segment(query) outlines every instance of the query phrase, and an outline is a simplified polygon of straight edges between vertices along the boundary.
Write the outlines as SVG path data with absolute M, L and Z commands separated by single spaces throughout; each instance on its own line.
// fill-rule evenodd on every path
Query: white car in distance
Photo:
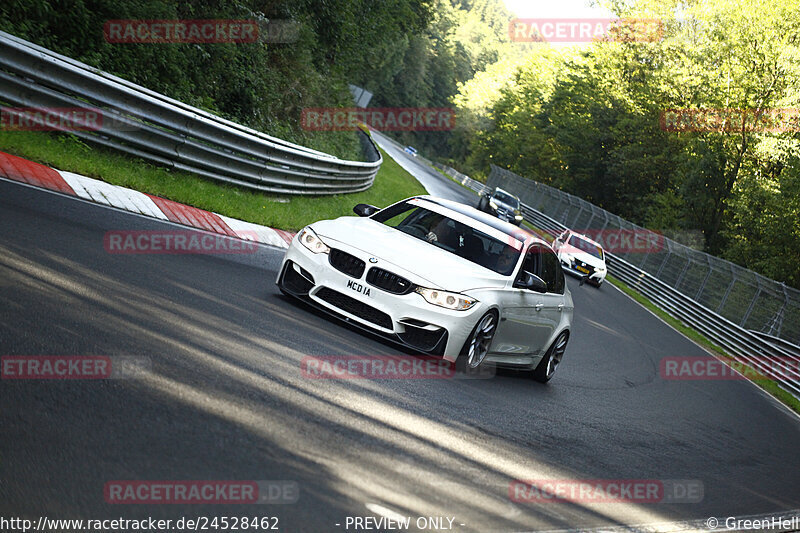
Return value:
M 572 230 L 566 230 L 553 241 L 552 247 L 565 271 L 582 278 L 598 287 L 603 283 L 607 274 L 607 268 L 605 260 L 605 253 L 601 245 L 585 236 Z

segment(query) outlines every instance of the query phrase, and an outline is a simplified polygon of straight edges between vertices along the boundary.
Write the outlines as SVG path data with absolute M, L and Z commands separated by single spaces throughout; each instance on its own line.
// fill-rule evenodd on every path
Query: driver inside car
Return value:
M 514 267 L 519 256 L 512 248 L 506 248 L 503 253 L 499 254 L 495 268 L 499 272 L 505 275 L 510 274 Z
M 450 226 L 448 217 L 440 216 L 438 221 L 430 225 L 431 229 L 425 238 L 430 242 L 437 242 L 445 247 L 454 248 L 449 241 L 452 240 L 453 235 L 453 231 Z

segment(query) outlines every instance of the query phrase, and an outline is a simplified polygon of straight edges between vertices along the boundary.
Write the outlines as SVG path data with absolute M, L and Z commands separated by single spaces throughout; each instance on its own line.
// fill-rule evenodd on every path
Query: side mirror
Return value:
M 518 280 L 514 286 L 540 293 L 546 293 L 548 289 L 547 283 L 538 276 L 524 270 L 520 275 Z
M 379 211 L 379 208 L 371 205 L 365 204 L 357 204 L 353 209 L 354 213 L 361 217 L 366 217 L 370 216 Z

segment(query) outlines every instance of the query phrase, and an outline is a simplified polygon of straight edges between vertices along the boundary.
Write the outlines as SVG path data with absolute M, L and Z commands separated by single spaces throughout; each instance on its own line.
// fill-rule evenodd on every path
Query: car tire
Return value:
M 497 312 L 493 310 L 483 315 L 478 321 L 465 342 L 458 357 L 456 366 L 458 371 L 467 372 L 477 371 L 483 363 L 491 345 L 494 336 L 496 332 L 499 321 Z
M 569 331 L 562 331 L 557 337 L 533 372 L 533 379 L 539 382 L 544 383 L 548 382 L 554 374 L 563 357 L 569 338 Z
M 481 211 L 483 212 L 487 212 L 488 210 L 488 204 L 489 200 L 486 196 L 482 196 L 479 200 L 477 208 Z

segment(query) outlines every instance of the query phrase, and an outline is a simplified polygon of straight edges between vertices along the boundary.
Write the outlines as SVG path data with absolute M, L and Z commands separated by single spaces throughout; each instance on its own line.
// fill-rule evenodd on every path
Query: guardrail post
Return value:
M 773 317 L 768 325 L 764 329 L 769 329 L 768 334 L 779 338 L 783 322 L 783 319 L 786 303 L 784 302 L 778 311 Z
M 671 256 L 672 250 L 671 251 L 671 247 L 667 242 L 668 246 L 668 249 L 662 262 L 658 269 L 657 274 L 656 272 L 655 277 L 660 279 L 661 274 L 663 269 Z
M 787 304 L 790 298 L 787 291 L 785 283 L 781 283 L 782 292 L 784 297 L 781 307 L 773 320 L 770 325 L 770 334 L 773 334 L 773 329 L 777 329 L 773 336 L 779 337 L 783 324 L 784 312 Z M 777 325 L 777 328 L 774 326 Z M 800 342 L 800 339 L 797 340 Z
M 608 214 L 603 213 L 603 224 L 600 230 L 601 233 L 605 231 L 609 223 L 609 219 L 607 215 Z
M 732 277 L 730 282 L 722 299 L 716 311 L 717 313 L 721 313 L 722 308 L 723 308 L 732 289 L 737 280 L 735 274 L 731 272 Z
M 691 263 L 691 259 L 690 258 L 686 258 L 686 262 L 679 276 L 674 285 L 676 289 L 681 283 Z
M 762 291 L 761 287 L 759 286 L 757 291 L 755 295 L 751 301 L 739 325 L 742 327 L 745 325 L 754 307 L 756 302 Z
M 575 221 L 574 219 L 573 225 L 577 224 L 584 210 L 584 207 L 582 203 L 578 202 L 578 206 L 579 208 L 578 212 L 575 216 Z M 581 228 L 584 229 L 586 228 Z
M 694 300 L 699 301 L 702 295 L 704 289 L 708 280 L 709 279 L 713 269 L 709 263 L 707 263 L 707 270 L 706 274 L 694 299 Z

